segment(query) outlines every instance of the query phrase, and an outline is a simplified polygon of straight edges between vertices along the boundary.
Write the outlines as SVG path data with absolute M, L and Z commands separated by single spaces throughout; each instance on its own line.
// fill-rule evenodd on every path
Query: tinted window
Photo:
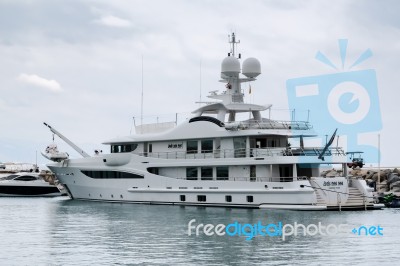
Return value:
M 138 146 L 138 144 L 125 144 L 123 145 L 112 145 L 111 148 L 111 153 L 116 153 L 131 152 L 135 150 Z
M 201 174 L 202 180 L 212 180 L 213 175 L 213 171 L 212 167 L 202 167 L 201 170 Z
M 204 153 L 212 153 L 213 149 L 213 140 L 201 140 L 201 152 Z
M 140 178 L 144 178 L 144 176 L 132 173 L 123 172 L 113 171 L 90 171 L 82 170 L 81 172 L 85 175 L 92 178 L 97 179 L 125 179 Z
M 197 167 L 190 167 L 186 168 L 186 175 L 188 180 L 197 180 L 198 174 L 198 172 Z
M 32 176 L 21 176 L 19 177 L 14 179 L 14 180 L 23 181 L 30 181 L 37 180 L 37 178 Z
M 253 202 L 253 196 L 247 196 L 247 202 Z
M 204 195 L 198 195 L 197 198 L 199 202 L 205 202 L 206 200 L 206 196 Z
M 227 166 L 224 166 L 220 167 L 216 167 L 216 172 L 217 180 L 227 180 L 229 177 L 229 167 Z
M 191 141 L 187 141 L 187 153 L 197 153 L 198 151 L 198 142 L 194 140 L 189 140 Z

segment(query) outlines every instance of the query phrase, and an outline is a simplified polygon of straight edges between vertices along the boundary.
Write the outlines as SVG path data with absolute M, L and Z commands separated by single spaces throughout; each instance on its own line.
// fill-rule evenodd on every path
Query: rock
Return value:
M 333 169 L 331 170 L 326 173 L 326 177 L 335 177 L 339 175 L 337 171 Z
M 395 192 L 400 192 L 400 180 L 395 182 L 394 181 L 391 185 L 390 183 L 390 191 Z
M 386 180 L 387 180 L 387 176 L 388 176 L 386 172 L 385 171 L 381 171 L 380 173 L 380 177 L 381 181 Z
M 388 175 L 387 182 L 388 180 L 388 184 L 394 183 L 398 181 L 400 181 L 400 178 L 398 174 L 396 173 L 391 173 Z
M 400 170 L 397 168 L 396 167 L 393 171 L 393 173 L 398 173 L 396 174 L 400 175 Z
M 387 179 L 385 174 L 382 173 L 384 172 L 381 172 L 380 179 L 381 182 L 386 180 Z M 378 180 L 378 173 L 374 173 L 372 177 L 373 180 L 376 181 Z
M 366 177 L 366 179 L 373 179 L 373 177 L 376 172 L 374 171 L 368 171 L 368 173 Z

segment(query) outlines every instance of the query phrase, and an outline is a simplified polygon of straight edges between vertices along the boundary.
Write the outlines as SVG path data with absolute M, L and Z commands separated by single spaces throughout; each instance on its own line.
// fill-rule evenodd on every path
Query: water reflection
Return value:
M 44 198 L 30 199 L 3 198 L 0 218 L 3 222 L 0 231 L 2 238 L 0 245 L 0 260 L 13 258 L 14 264 L 25 264 L 80 265 L 93 264 L 100 265 L 121 264 L 200 265 L 253 265 L 257 264 L 280 265 L 294 264 L 298 265 L 329 264 L 361 264 L 365 262 L 375 264 L 381 262 L 398 260 L 400 257 L 394 246 L 399 240 L 400 231 L 397 225 L 400 215 L 400 210 L 389 209 L 380 211 L 325 212 L 272 211 L 253 209 L 236 209 L 124 204 L 74 201 L 63 198 L 49 199 Z M 363 225 L 381 225 L 384 229 L 384 236 L 359 236 L 349 233 L 330 236 L 322 236 L 290 237 L 285 241 L 278 237 L 259 236 L 248 242 L 245 236 L 207 236 L 203 234 L 197 237 L 187 235 L 188 222 L 196 218 L 196 224 L 229 224 L 235 222 L 253 224 L 261 220 L 262 224 L 283 222 L 292 224 L 296 222 L 304 224 L 348 224 L 352 227 Z

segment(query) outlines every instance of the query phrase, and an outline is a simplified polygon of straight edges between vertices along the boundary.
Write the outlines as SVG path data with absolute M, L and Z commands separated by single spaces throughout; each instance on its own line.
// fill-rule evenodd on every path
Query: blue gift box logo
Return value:
M 343 147 L 348 151 L 364 151 L 363 158 L 369 163 L 376 163 L 378 159 L 377 150 L 375 146 L 359 145 L 357 138 L 360 133 L 376 132 L 382 129 L 382 123 L 380 109 L 376 72 L 372 69 L 367 70 L 353 71 L 344 71 L 332 74 L 296 78 L 287 80 L 287 91 L 289 108 L 293 110 L 310 110 L 310 120 L 316 132 L 321 135 L 330 134 L 338 127 L 338 132 L 341 136 L 346 135 L 347 139 L 347 147 Z M 344 70 L 346 56 L 347 40 L 339 40 L 340 53 L 342 61 L 342 67 Z M 372 52 L 368 49 L 351 65 L 349 69 L 359 64 L 371 56 Z M 315 58 L 333 68 L 338 69 L 335 65 L 320 52 L 318 52 Z

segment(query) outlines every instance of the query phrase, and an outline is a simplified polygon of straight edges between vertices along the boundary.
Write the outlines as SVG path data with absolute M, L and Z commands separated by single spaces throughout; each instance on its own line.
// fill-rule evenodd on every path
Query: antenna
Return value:
M 130 135 L 132 135 L 132 129 L 135 119 L 134 115 L 132 118 L 131 128 L 130 131 Z
M 143 90 L 144 86 L 143 85 L 144 81 L 143 80 L 143 54 L 142 57 L 142 65 L 141 63 L 142 68 L 141 79 L 142 77 L 141 88 L 141 128 L 140 133 L 142 133 L 143 117 L 143 100 L 144 96 L 142 95 L 144 95 Z
M 236 44 L 240 43 L 240 40 L 236 41 L 235 34 L 233 31 L 232 35 L 228 35 L 229 39 L 229 43 L 231 44 L 231 50 L 232 56 L 235 56 L 235 48 Z
M 199 84 L 200 86 L 200 95 L 199 106 L 201 105 L 202 99 L 202 62 L 200 58 L 200 78 L 199 76 L 200 80 L 199 79 L 200 84 Z

